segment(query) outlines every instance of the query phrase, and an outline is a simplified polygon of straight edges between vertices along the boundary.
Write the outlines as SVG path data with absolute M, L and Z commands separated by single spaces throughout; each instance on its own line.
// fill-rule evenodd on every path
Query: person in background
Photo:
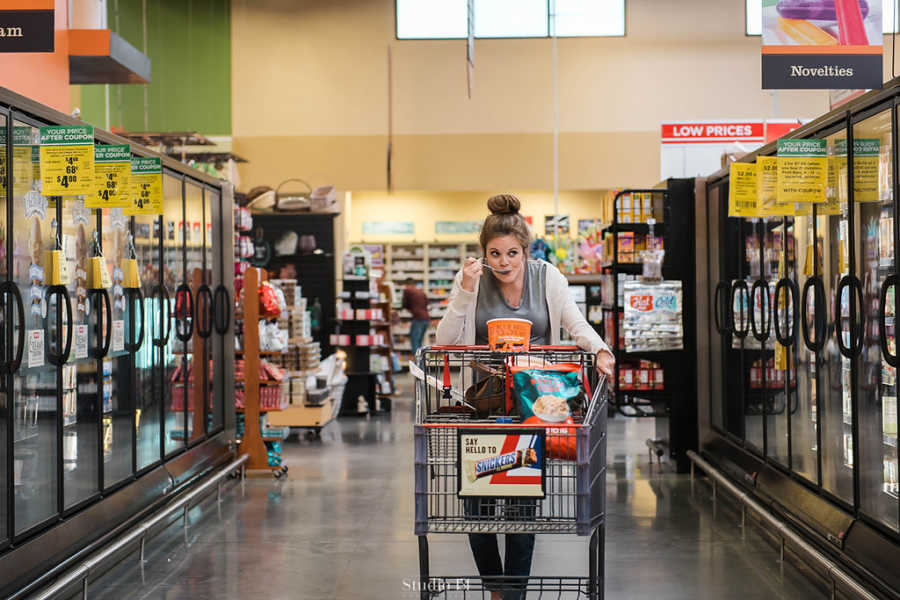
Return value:
M 430 316 L 428 310 L 428 302 L 425 293 L 415 285 L 415 281 L 411 278 L 407 278 L 404 283 L 404 288 L 402 298 L 402 307 L 410 311 L 412 315 L 412 319 L 410 327 L 410 339 L 412 352 L 414 356 L 422 343 L 423 339 L 430 322 Z

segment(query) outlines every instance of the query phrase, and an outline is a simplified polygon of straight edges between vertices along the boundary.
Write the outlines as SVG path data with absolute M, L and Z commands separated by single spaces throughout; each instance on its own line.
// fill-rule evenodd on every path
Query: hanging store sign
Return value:
M 435 221 L 435 234 L 464 234 L 479 233 L 482 225 L 482 221 Z
M 92 126 L 51 126 L 40 128 L 40 170 L 42 186 L 43 196 L 90 195 L 94 193 L 94 143 Z
M 762 89 L 857 89 L 882 87 L 882 2 L 868 0 L 834 0 L 830 2 L 765 2 L 762 11 Z
M 86 199 L 85 206 L 89 208 L 129 208 L 132 204 L 130 194 L 131 158 L 130 145 L 98 145 L 94 146 L 95 174 L 95 193 Z
M 757 217 L 757 200 L 758 196 L 757 187 L 757 165 L 752 163 L 732 163 L 730 167 L 729 192 L 729 203 L 728 213 L 729 217 Z
M 825 139 L 778 139 L 777 144 L 778 166 L 777 183 L 777 203 L 782 204 L 805 203 L 824 203 L 826 199 L 825 191 L 827 178 L 826 143 Z
M 54 0 L 31 0 L 15 4 L 26 8 L 0 10 L 0 52 L 22 53 L 29 52 L 54 52 L 55 30 Z
M 545 494 L 544 459 L 545 433 L 543 429 L 497 430 L 490 431 L 467 429 L 460 429 L 457 433 L 457 444 L 458 496 L 463 497 L 520 497 L 543 498 Z
M 363 224 L 363 234 L 400 234 L 409 235 L 414 234 L 414 223 L 410 221 L 365 221 Z
M 787 134 L 803 124 L 807 119 L 755 120 L 740 120 L 719 119 L 708 121 L 689 121 L 669 122 L 661 124 L 660 179 L 674 177 L 695 177 L 717 171 L 726 165 L 723 156 L 739 156 L 757 149 L 763 145 Z
M 123 214 L 130 215 L 159 215 L 163 213 L 162 198 L 162 174 L 161 159 L 157 157 L 136 157 L 131 160 L 131 206 L 123 210 Z

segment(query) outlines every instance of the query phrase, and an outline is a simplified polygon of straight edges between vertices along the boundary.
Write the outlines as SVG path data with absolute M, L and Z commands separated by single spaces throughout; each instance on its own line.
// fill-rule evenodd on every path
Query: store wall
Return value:
M 147 85 L 109 85 L 110 128 L 131 131 L 195 131 L 208 135 L 230 135 L 231 129 L 231 0 L 108 0 L 108 26 L 152 60 L 151 84 Z M 106 98 L 104 85 L 81 86 L 82 119 L 106 128 Z
M 482 221 L 488 213 L 486 206 L 487 199 L 498 191 L 455 192 L 415 191 L 400 191 L 390 194 L 378 190 L 352 191 L 349 202 L 345 206 L 346 239 L 353 242 L 409 242 L 413 241 L 472 242 L 477 240 L 478 233 L 458 234 L 435 234 L 435 221 Z M 578 219 L 594 219 L 600 216 L 600 204 L 605 191 L 563 191 L 559 197 L 559 214 L 569 214 L 572 231 L 577 228 Z M 544 235 L 544 216 L 555 214 L 552 192 L 516 192 L 522 203 L 521 214 L 532 218 L 535 234 Z M 368 221 L 413 221 L 415 230 L 414 235 L 363 235 L 363 223 Z
M 0 53 L 0 85 L 63 112 L 69 112 L 70 105 L 69 86 L 68 41 L 68 0 L 4 0 L 0 5 L 0 9 L 41 10 L 54 8 L 54 51 L 50 53 Z
M 396 189 L 476 190 L 506 188 L 552 190 L 552 145 L 553 111 L 551 41 L 547 39 L 476 40 L 473 98 L 466 98 L 465 40 L 399 41 L 394 39 L 394 0 L 233 0 L 233 148 L 252 162 L 241 167 L 243 189 L 296 175 L 347 189 L 386 189 L 388 114 L 388 46 L 392 46 L 394 141 L 391 172 Z M 776 95 L 760 90 L 760 39 L 744 36 L 744 0 L 690 1 L 627 0 L 627 37 L 559 39 L 560 186 L 564 189 L 595 189 L 656 183 L 659 171 L 659 123 L 666 120 L 711 118 L 814 117 L 828 110 L 825 92 L 783 91 Z

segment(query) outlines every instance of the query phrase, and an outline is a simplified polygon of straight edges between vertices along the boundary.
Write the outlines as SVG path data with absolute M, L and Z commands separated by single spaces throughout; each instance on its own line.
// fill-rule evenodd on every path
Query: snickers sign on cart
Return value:
M 543 498 L 545 494 L 544 430 L 540 429 L 459 429 L 458 434 L 457 468 L 458 472 L 458 496 L 463 497 L 514 497 Z

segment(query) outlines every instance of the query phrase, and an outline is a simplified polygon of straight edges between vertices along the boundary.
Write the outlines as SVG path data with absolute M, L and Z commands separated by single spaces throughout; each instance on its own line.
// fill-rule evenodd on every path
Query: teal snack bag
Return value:
M 562 422 L 571 416 L 570 403 L 574 403 L 582 393 L 579 377 L 581 366 L 574 363 L 563 363 L 541 367 L 512 366 L 513 389 L 523 421 L 533 416 L 547 422 Z

